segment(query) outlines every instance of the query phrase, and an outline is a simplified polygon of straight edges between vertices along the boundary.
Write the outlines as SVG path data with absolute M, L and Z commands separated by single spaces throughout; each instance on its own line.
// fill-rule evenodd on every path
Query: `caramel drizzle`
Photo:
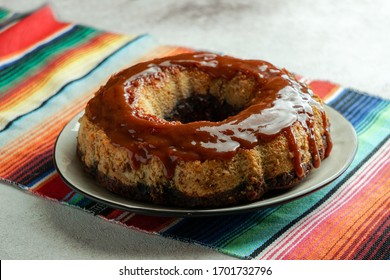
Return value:
M 285 69 L 279 69 L 267 62 L 258 60 L 244 60 L 207 53 L 196 53 L 164 58 L 138 64 L 122 71 L 111 78 L 105 86 L 99 90 L 87 105 L 86 114 L 89 119 L 103 129 L 114 145 L 125 147 L 128 151 L 132 168 L 136 170 L 146 163 L 154 156 L 159 158 L 165 167 L 165 177 L 172 178 L 178 161 L 187 161 L 221 159 L 227 160 L 233 158 L 240 148 L 250 149 L 258 145 L 259 141 L 268 141 L 283 133 L 287 136 L 290 149 L 294 156 L 294 165 L 296 173 L 300 177 L 304 176 L 300 150 L 292 130 L 292 126 L 295 122 L 299 121 L 307 132 L 309 145 L 313 160 L 314 166 L 318 167 L 320 163 L 320 158 L 314 135 L 312 105 L 322 111 L 324 129 L 327 140 L 326 156 L 330 154 L 331 144 L 329 134 L 329 125 L 321 104 L 313 98 L 313 92 L 305 85 L 299 82 Z M 219 122 L 201 121 L 183 124 L 179 122 L 170 122 L 145 113 L 142 109 L 137 106 L 137 90 L 144 85 L 151 83 L 155 83 L 164 78 L 164 71 L 184 70 L 188 68 L 195 68 L 206 73 L 214 78 L 231 79 L 239 73 L 249 76 L 255 77 L 258 84 L 258 90 L 251 105 L 236 115 Z
M 330 131 L 330 124 L 328 121 L 327 116 L 323 110 L 322 112 L 322 119 L 323 123 L 324 137 L 325 135 L 327 145 L 325 151 L 325 157 L 327 157 L 329 156 L 333 146 L 333 144 L 331 140 Z

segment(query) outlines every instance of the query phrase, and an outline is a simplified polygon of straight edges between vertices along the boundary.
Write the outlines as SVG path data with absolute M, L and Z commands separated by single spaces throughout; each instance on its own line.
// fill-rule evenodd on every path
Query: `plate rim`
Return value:
M 227 207 L 216 208 L 194 209 L 179 208 L 161 205 L 156 205 L 151 203 L 135 201 L 130 199 L 121 197 L 127 201 L 148 205 L 153 208 L 148 208 L 130 206 L 126 206 L 119 203 L 111 202 L 96 196 L 85 191 L 81 188 L 72 184 L 63 173 L 57 162 L 60 159 L 57 159 L 58 143 L 61 137 L 64 137 L 64 133 L 67 128 L 77 119 L 83 114 L 84 110 L 78 113 L 69 121 L 65 125 L 60 132 L 56 139 L 54 147 L 53 159 L 55 168 L 61 179 L 68 187 L 75 191 L 96 202 L 101 203 L 115 209 L 127 211 L 138 214 L 143 214 L 152 216 L 171 217 L 194 217 L 217 216 L 236 214 L 241 214 L 247 212 L 253 212 L 264 208 L 278 206 L 301 198 L 311 194 L 321 189 L 330 184 L 344 173 L 348 168 L 350 166 L 356 155 L 358 146 L 357 135 L 353 125 L 340 113 L 328 105 L 325 105 L 326 110 L 330 110 L 346 123 L 353 135 L 353 150 L 350 157 L 345 162 L 343 166 L 334 174 L 320 184 L 314 184 L 314 186 L 303 190 L 291 197 L 283 198 L 279 201 L 266 203 L 261 203 L 268 200 L 259 200 L 245 204 Z M 87 176 L 92 178 L 89 174 L 83 173 Z M 161 209 L 154 208 L 155 207 L 165 207 Z M 119 197 L 119 195 L 115 194 L 114 195 Z

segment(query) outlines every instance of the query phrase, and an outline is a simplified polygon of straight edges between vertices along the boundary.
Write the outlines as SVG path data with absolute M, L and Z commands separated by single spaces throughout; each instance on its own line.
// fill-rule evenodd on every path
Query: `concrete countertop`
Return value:
M 163 44 L 181 45 L 217 51 L 244 58 L 257 58 L 267 60 L 276 65 L 310 78 L 329 80 L 382 97 L 390 98 L 390 2 L 385 0 L 369 1 L 329 1 L 325 0 L 315 1 L 304 0 L 284 1 L 280 0 L 270 1 L 156 1 L 106 0 L 102 1 L 54 0 L 0 0 L 0 6 L 21 12 L 34 9 L 48 2 L 60 20 L 83 24 L 110 31 L 131 34 L 150 33 Z M 232 258 L 207 248 L 143 233 L 104 221 L 87 213 L 27 194 L 17 189 L 0 183 L 0 259 L 229 259 Z

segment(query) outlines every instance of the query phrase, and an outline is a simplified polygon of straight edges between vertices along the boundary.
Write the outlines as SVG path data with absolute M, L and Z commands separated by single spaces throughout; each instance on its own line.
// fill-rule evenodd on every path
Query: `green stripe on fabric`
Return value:
M 390 130 L 390 126 L 388 125 L 390 121 L 390 102 L 385 100 L 378 104 L 375 109 L 370 112 L 365 118 L 356 128 L 358 132 L 358 134 L 364 134 L 369 127 L 370 123 L 373 124 L 380 126 L 387 131 Z
M 102 83 L 106 82 L 108 77 L 112 74 L 128 66 L 132 63 L 139 57 L 143 56 L 157 46 L 157 42 L 148 36 L 139 36 L 126 42 L 123 46 L 114 51 L 111 55 L 99 57 L 102 60 L 96 62 L 95 68 L 82 77 L 73 77 L 64 76 L 64 85 L 58 94 L 55 92 L 53 97 L 46 100 L 44 104 L 37 109 L 33 110 L 30 115 L 25 114 L 23 118 L 19 118 L 12 122 L 17 122 L 23 120 L 23 122 L 14 126 L 10 125 L 7 130 L 0 131 L 0 146 L 8 144 L 24 134 L 26 130 L 42 121 L 42 116 L 48 119 L 52 115 L 57 113 L 58 109 L 75 99 L 80 97 L 80 94 L 92 94 Z M 28 123 L 28 126 L 23 126 L 23 123 Z M 43 106 L 48 102 L 48 106 Z M 6 138 L 1 136 L 6 134 Z
M 0 91 L 4 91 L 18 84 L 22 80 L 38 71 L 54 57 L 59 54 L 63 53 L 67 50 L 76 48 L 101 33 L 100 31 L 85 27 L 75 27 L 72 31 L 66 34 L 66 36 L 61 36 L 33 51 L 10 66 L 0 71 Z
M 12 13 L 8 10 L 3 8 L 0 8 L 0 23 L 10 15 Z
M 146 35 L 142 35 L 132 39 L 127 38 L 127 41 L 125 42 L 111 53 L 111 54 L 107 56 L 97 57 L 97 59 L 90 60 L 97 63 L 92 69 L 86 69 L 87 72 L 80 77 L 72 77 L 72 80 L 70 80 L 64 84 L 62 84 L 58 91 L 53 92 L 52 91 L 50 95 L 46 95 L 46 99 L 38 100 L 36 103 L 37 106 L 31 110 L 21 113 L 14 118 L 8 120 L 4 126 L 0 129 L 0 133 L 5 131 L 14 124 L 14 122 L 39 109 L 45 106 L 47 102 L 55 96 L 59 94 L 65 88 L 72 83 L 83 79 L 92 73 L 97 68 L 114 54 L 120 51 L 127 46 L 133 43 L 138 41 Z
M 85 198 L 84 196 L 78 193 L 76 193 L 68 202 L 69 204 L 76 205 Z
M 244 231 L 252 229 L 252 227 L 263 222 L 269 216 L 276 211 L 279 207 L 280 206 L 276 207 L 273 207 L 267 208 L 263 210 L 258 211 L 256 215 L 251 218 L 244 220 L 243 221 L 243 222 L 221 237 L 216 244 L 217 247 L 226 247 L 237 235 L 241 235 Z
M 378 106 L 378 111 L 375 112 L 376 115 L 374 119 L 369 116 L 366 116 L 367 120 L 363 121 L 367 124 L 358 134 L 358 151 L 352 164 L 353 167 L 355 161 L 358 162 L 363 161 L 372 150 L 387 137 L 390 133 L 390 102 L 384 101 L 384 106 Z M 367 123 L 369 119 L 371 119 L 371 123 Z

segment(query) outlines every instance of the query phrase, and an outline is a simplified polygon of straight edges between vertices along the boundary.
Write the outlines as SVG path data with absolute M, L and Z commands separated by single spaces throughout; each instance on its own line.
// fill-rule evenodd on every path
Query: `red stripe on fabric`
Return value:
M 113 211 L 108 214 L 109 215 L 103 216 L 107 219 L 115 219 L 117 218 L 125 212 L 121 210 L 113 210 Z
M 77 194 L 75 191 L 71 193 L 67 198 L 62 201 L 67 202 L 71 201 L 71 199 Z
M 76 99 L 70 106 L 64 107 L 62 112 L 56 114 L 51 116 L 45 121 L 27 131 L 18 138 L 4 146 L 0 148 L 0 153 L 2 156 L 2 163 L 0 166 L 0 175 L 5 174 L 10 169 L 19 169 L 29 163 L 29 157 L 25 154 L 31 155 L 30 151 L 42 153 L 40 150 L 46 151 L 48 149 L 53 149 L 55 141 L 59 133 L 67 122 L 73 118 L 83 108 L 90 97 L 88 96 L 82 96 Z
M 367 236 L 370 236 L 382 226 L 382 223 L 385 218 L 386 212 L 383 210 L 387 207 L 382 205 L 383 201 L 388 197 L 388 192 L 381 196 L 375 202 L 371 203 L 372 207 L 369 208 L 361 214 L 359 219 L 357 219 L 351 227 L 340 238 L 344 239 L 343 243 L 337 251 L 333 253 L 333 255 L 328 257 L 334 259 L 350 259 L 352 255 L 356 253 L 360 247 L 367 246 L 366 241 Z M 352 232 L 353 228 L 357 222 L 361 224 Z M 342 252 L 345 247 L 354 248 L 353 250 L 349 249 L 344 252 Z M 333 248 L 329 248 L 331 249 L 326 253 L 325 257 L 326 257 Z M 346 238 L 342 238 L 348 233 L 350 235 Z M 364 222 L 360 220 L 364 218 Z M 370 215 L 366 216 L 367 212 Z
M 49 6 L 45 6 L 29 16 L 23 19 L 13 26 L 0 33 L 0 58 L 16 53 L 20 52 L 30 47 L 54 33 L 65 27 L 69 26 L 69 24 L 59 22 L 55 19 L 52 11 Z
M 338 211 L 344 211 L 349 205 L 353 205 L 356 203 L 356 199 L 363 188 L 366 188 L 373 187 L 371 183 L 372 179 L 378 172 L 379 165 L 381 167 L 380 159 L 386 157 L 381 155 L 362 169 L 360 169 L 360 173 L 348 183 L 344 185 L 344 189 L 332 196 L 331 200 L 328 200 L 328 204 L 324 206 L 321 211 L 316 211 L 311 213 L 294 228 L 284 235 L 273 248 L 262 257 L 271 259 L 278 258 L 283 258 L 287 255 L 294 254 L 295 247 L 302 246 L 298 244 L 304 244 L 303 240 L 308 238 L 310 239 L 313 234 L 313 229 L 321 229 L 320 224 L 324 223 L 325 219 L 328 219 Z M 311 236 L 307 235 L 310 230 Z M 317 252 L 315 250 L 310 253 Z
M 61 179 L 59 175 L 56 172 L 55 174 L 47 179 L 43 182 L 42 181 L 41 185 L 36 192 L 33 189 L 33 192 L 46 197 L 53 198 L 59 200 L 61 200 L 72 191 Z
M 160 217 L 148 216 L 137 214 L 127 221 L 125 223 L 126 225 L 135 227 L 139 229 L 140 230 L 151 232 L 157 232 L 161 229 L 166 227 L 169 224 L 176 220 L 176 218 Z
M 368 259 L 372 259 L 383 260 L 387 258 L 389 253 L 389 246 L 383 247 L 383 243 L 387 242 L 389 240 L 390 236 L 390 234 L 388 230 L 387 233 L 379 244 L 375 243 L 376 247 L 377 245 L 375 252 L 372 253 Z M 387 230 L 390 226 L 388 222 L 385 228 L 385 226 L 383 227 L 383 231 Z M 381 251 L 379 255 L 377 253 L 381 247 L 382 248 L 386 248 L 382 250 Z
M 356 252 L 352 242 L 346 241 L 342 245 L 341 243 L 352 234 L 351 240 L 362 241 L 358 234 L 357 225 L 361 225 L 366 233 L 368 219 L 365 214 L 374 211 L 380 211 L 379 207 L 374 207 L 376 203 L 372 194 L 376 194 L 380 195 L 386 189 L 383 189 L 383 181 L 375 178 L 384 178 L 387 168 L 383 164 L 386 160 L 387 156 L 381 153 L 373 159 L 371 163 L 361 169 L 356 177 L 344 186 L 345 190 L 334 196 L 328 201 L 329 205 L 308 219 L 308 222 L 301 227 L 300 232 L 292 232 L 291 234 L 295 236 L 305 236 L 294 241 L 295 243 L 288 246 L 294 246 L 293 249 L 289 248 L 283 250 L 290 250 L 284 256 L 289 259 L 297 258 L 302 259 L 324 258 L 329 259 L 340 259 L 340 252 L 344 251 L 348 245 L 350 254 Z M 321 247 L 314 247 L 314 240 L 321 240 L 325 245 Z M 308 227 L 310 221 L 316 221 L 315 225 L 312 224 L 310 230 Z M 328 244 L 333 244 L 330 249 L 326 251 Z M 302 250 L 306 250 L 306 254 L 301 254 Z M 329 230 L 329 236 L 325 233 Z M 310 234 L 306 234 L 309 229 Z M 332 252 L 339 248 L 335 253 Z
M 377 231 L 377 229 L 381 227 L 383 219 L 385 214 L 377 204 L 381 204 L 383 199 L 386 199 L 385 194 L 384 197 L 380 197 L 371 207 L 361 213 L 361 211 L 358 212 L 359 218 L 354 221 L 351 225 L 329 249 L 323 255 L 323 259 L 350 259 L 354 258 L 360 248 L 368 245 L 365 243 L 367 237 L 372 235 L 373 232 Z M 339 221 L 336 226 L 341 222 L 343 222 L 345 216 L 341 216 Z M 335 247 L 340 247 L 337 251 L 331 254 Z M 335 230 L 335 227 L 330 227 L 330 231 Z M 343 243 L 340 246 L 339 241 Z M 375 207 L 376 209 L 372 209 Z M 359 226 L 355 225 L 359 224 Z
M 380 249 L 383 249 L 383 243 L 387 241 L 390 235 L 388 232 L 383 239 L 379 242 L 378 241 L 380 237 L 380 236 L 390 225 L 389 219 L 385 224 L 380 224 L 379 223 L 380 227 L 374 229 L 378 232 L 374 234 L 375 238 L 374 238 L 370 235 L 366 235 L 371 237 L 371 239 L 370 243 L 366 243 L 365 245 L 366 245 L 365 249 L 362 253 L 357 256 L 357 259 L 382 259 L 382 256 L 376 257 L 375 256 Z M 370 254 L 366 256 L 366 255 L 372 247 L 374 249 Z M 386 254 L 386 250 L 384 250 L 383 254 Z M 371 231 L 370 234 L 372 233 Z
M 388 237 L 390 234 L 387 233 L 383 239 L 379 242 L 378 243 L 378 238 L 380 234 L 384 232 L 386 228 L 388 228 L 390 225 L 390 220 L 387 220 L 385 224 L 381 224 L 380 231 L 379 233 L 378 231 L 376 238 L 372 238 L 372 242 L 366 246 L 365 250 L 362 253 L 359 258 L 360 259 L 366 258 L 367 259 L 373 259 L 373 258 L 378 251 L 382 248 L 384 242 L 386 242 Z M 370 248 L 371 249 L 374 248 L 374 250 L 373 251 L 369 253 Z M 370 254 L 368 256 L 364 256 L 368 253 Z
M 370 228 L 377 228 L 379 222 L 383 222 L 384 212 L 383 201 L 387 201 L 388 192 L 382 195 L 381 191 L 383 184 L 382 180 L 374 179 L 375 178 L 381 178 L 385 177 L 386 167 L 383 172 L 379 172 L 370 177 L 369 185 L 362 188 L 361 194 L 347 202 L 343 206 L 333 213 L 329 215 L 323 223 L 327 224 L 311 232 L 311 237 L 307 236 L 306 240 L 321 240 L 322 243 L 328 235 L 334 236 L 336 231 L 339 238 L 332 241 L 326 240 L 327 244 L 334 243 L 326 252 L 325 248 L 318 258 L 329 259 L 350 259 L 357 251 L 360 248 L 366 237 L 371 235 L 369 232 Z M 311 250 L 308 248 L 305 254 L 299 254 L 296 258 L 305 259 L 313 258 L 313 252 L 315 248 Z M 360 192 L 358 188 L 352 188 L 351 191 Z M 340 224 L 349 225 L 342 229 Z M 341 199 L 341 197 L 334 197 L 335 201 Z M 378 197 L 375 201 L 373 194 Z M 365 200 L 368 204 L 360 203 Z M 377 169 L 375 166 L 369 169 Z M 353 185 L 357 187 L 357 184 L 351 184 Z M 302 241 L 303 245 L 306 242 Z M 331 218 L 333 216 L 338 218 Z M 362 182 L 362 180 L 357 181 Z
M 51 150 L 46 150 L 44 153 L 40 154 L 32 158 L 21 168 L 16 170 L 16 172 L 6 176 L 13 181 L 22 184 L 27 181 L 29 181 L 29 177 L 33 177 L 35 175 L 30 175 L 40 171 L 44 165 L 46 165 L 52 162 L 53 158 L 53 149 L 49 149 Z
M 325 99 L 334 89 L 338 87 L 339 86 L 335 84 L 327 81 L 311 81 L 313 82 L 309 82 L 310 87 L 311 87 L 315 94 L 316 94 L 323 99 Z
M 52 160 L 53 149 L 56 138 L 54 134 L 49 137 L 45 138 L 40 138 L 42 142 L 32 143 L 36 145 L 29 145 L 28 147 L 29 149 L 22 150 L 12 155 L 9 161 L 5 161 L 3 162 L 8 163 L 5 169 L 0 169 L 0 174 L 5 177 L 17 182 L 23 180 L 27 176 L 31 176 L 27 173 L 34 173 L 34 171 L 39 169 L 42 165 Z M 28 168 L 29 172 L 24 171 Z
M 358 256 L 352 256 L 358 259 L 362 259 L 366 256 L 369 259 L 371 259 L 381 247 L 378 243 L 378 238 L 383 232 L 390 224 L 390 220 L 386 220 L 387 214 L 383 214 L 386 212 L 378 212 L 380 213 L 376 216 L 380 218 L 375 219 L 367 226 L 367 230 L 355 238 L 361 242 L 362 242 L 361 246 L 358 248 L 362 248 L 364 245 L 364 249 Z M 370 253 L 369 257 L 365 255 L 373 248 L 376 248 Z M 346 255 L 351 252 L 346 252 L 342 257 L 346 258 Z M 383 209 L 389 209 L 389 203 Z M 367 242 L 367 238 L 371 238 L 368 244 Z M 383 239 L 381 243 L 382 243 L 387 239 Z M 384 219 L 386 223 L 382 223 Z

